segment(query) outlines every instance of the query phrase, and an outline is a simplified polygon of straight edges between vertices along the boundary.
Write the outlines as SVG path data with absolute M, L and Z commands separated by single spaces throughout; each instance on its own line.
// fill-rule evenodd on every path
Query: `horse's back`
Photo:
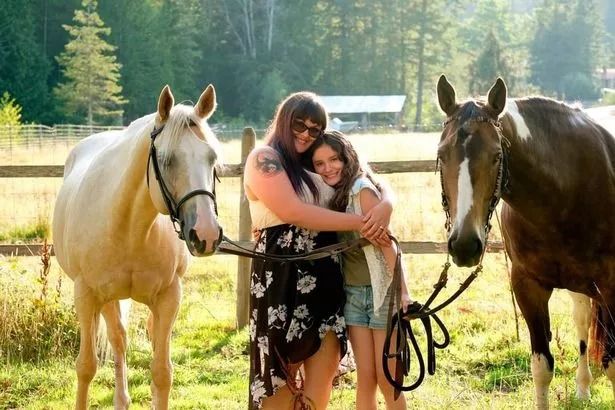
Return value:
M 85 172 L 94 159 L 107 147 L 116 141 L 121 135 L 123 131 L 107 131 L 100 133 L 94 134 L 80 141 L 70 152 L 65 163 L 64 170 L 64 178 L 65 182 L 74 172 L 78 172 L 80 175 Z
M 109 131 L 101 133 L 94 134 L 80 141 L 70 152 L 64 167 L 64 180 L 57 197 L 54 209 L 53 226 L 54 249 L 58 262 L 71 277 L 68 267 L 66 250 L 64 244 L 68 227 L 69 215 L 71 224 L 78 226 L 83 222 L 77 219 L 79 214 L 75 209 L 81 186 L 88 178 L 88 172 L 91 165 L 102 152 L 121 138 L 123 131 Z

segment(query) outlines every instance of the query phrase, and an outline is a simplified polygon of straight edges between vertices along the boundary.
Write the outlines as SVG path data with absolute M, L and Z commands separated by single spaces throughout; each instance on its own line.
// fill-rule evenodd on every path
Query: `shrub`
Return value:
M 22 107 L 17 104 L 14 98 L 10 97 L 9 93 L 5 91 L 0 100 L 0 125 L 19 126 L 21 123 L 21 115 Z
M 28 362 L 36 363 L 58 356 L 74 356 L 78 350 L 79 340 L 79 327 L 72 307 L 61 300 L 62 286 L 62 277 L 59 275 L 54 289 L 50 289 L 49 260 L 49 252 L 44 252 L 41 258 L 43 262 L 38 278 L 34 278 L 35 274 L 20 265 L 16 257 L 7 264 L 0 266 L 0 357 L 4 363 Z

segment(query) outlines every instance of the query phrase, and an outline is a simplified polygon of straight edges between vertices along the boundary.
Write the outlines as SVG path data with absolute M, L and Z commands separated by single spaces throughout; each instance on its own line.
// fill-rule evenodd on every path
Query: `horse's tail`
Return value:
M 602 311 L 602 307 L 592 297 L 591 302 L 591 317 L 589 330 L 588 351 L 588 356 L 591 361 L 597 364 L 601 363 L 604 352 L 604 348 L 607 334 L 606 335 L 605 327 L 601 319 Z
M 111 345 L 109 342 L 106 323 L 101 314 L 97 330 L 96 341 L 96 350 L 98 359 L 100 363 L 107 361 L 113 354 Z M 126 330 L 128 326 L 129 316 L 131 306 L 131 299 L 119 300 L 119 311 L 121 324 Z M 110 303 L 116 303 L 115 302 L 108 302 Z

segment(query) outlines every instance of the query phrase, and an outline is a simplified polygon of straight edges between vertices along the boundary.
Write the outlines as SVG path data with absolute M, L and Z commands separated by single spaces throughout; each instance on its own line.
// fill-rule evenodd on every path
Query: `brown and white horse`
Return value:
M 55 205 L 53 228 L 55 252 L 60 266 L 74 282 L 74 303 L 80 326 L 80 349 L 76 364 L 78 380 L 76 409 L 86 409 L 89 386 L 96 372 L 96 334 L 101 312 L 105 320 L 108 337 L 113 349 L 115 365 L 115 385 L 114 404 L 116 409 L 126 409 L 129 404 L 126 370 L 126 331 L 122 322 L 119 300 L 131 298 L 148 306 L 151 311 L 149 333 L 153 346 L 152 375 L 152 400 L 154 408 L 167 409 L 173 370 L 169 353 L 171 332 L 181 301 L 181 278 L 187 268 L 189 252 L 196 256 L 212 255 L 221 240 L 222 232 L 217 220 L 214 190 L 215 167 L 218 155 L 218 142 L 205 121 L 215 110 L 216 101 L 214 87 L 209 85 L 195 106 L 175 105 L 168 85 L 160 93 L 157 113 L 140 118 L 123 130 L 95 134 L 83 140 L 71 151 L 65 165 L 64 180 Z
M 443 189 L 443 200 L 450 212 L 449 251 L 455 263 L 460 266 L 477 265 L 484 250 L 490 209 L 500 196 L 504 201 L 502 208 L 502 228 L 506 249 L 512 261 L 512 284 L 514 293 L 529 329 L 532 350 L 531 369 L 536 391 L 536 406 L 541 409 L 548 409 L 548 387 L 553 376 L 554 360 L 549 348 L 551 337 L 548 302 L 554 288 L 571 290 L 574 303 L 574 318 L 579 339 L 580 358 L 577 370 L 577 395 L 583 398 L 589 397 L 590 374 L 587 357 L 588 329 L 590 325 L 590 297 L 601 307 L 596 322 L 602 336 L 596 342 L 602 353 L 602 365 L 615 390 L 615 322 L 611 313 L 615 311 L 615 138 L 581 110 L 550 99 L 537 97 L 507 100 L 507 88 L 499 78 L 489 91 L 486 101 L 471 100 L 457 103 L 454 87 L 442 75 L 437 86 L 439 105 L 447 116 L 438 149 Z

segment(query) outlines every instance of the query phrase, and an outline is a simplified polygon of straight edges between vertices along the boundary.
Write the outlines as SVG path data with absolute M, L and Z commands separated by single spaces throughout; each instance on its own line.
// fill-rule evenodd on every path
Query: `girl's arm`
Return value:
M 279 218 L 284 222 L 309 229 L 321 231 L 339 231 L 360 230 L 363 224 L 361 216 L 332 211 L 321 207 L 303 202 L 295 192 L 287 175 L 282 166 L 278 152 L 268 146 L 257 148 L 251 152 L 246 161 L 244 173 L 244 184 L 246 188 L 246 194 L 259 200 Z
M 382 198 L 378 204 L 377 204 L 368 211 L 364 211 L 364 215 L 363 222 L 365 223 L 361 231 L 364 236 L 369 237 L 376 234 L 380 226 L 382 226 L 386 229 L 388 228 L 393 209 L 393 205 L 395 198 L 394 192 L 386 182 L 380 180 L 378 181 Z
M 359 196 L 362 212 L 366 215 L 377 206 L 381 201 L 371 189 L 361 189 Z M 394 243 L 392 243 L 388 246 L 380 246 L 384 256 L 389 272 L 393 273 L 395 267 L 397 255 L 401 250 L 396 247 Z M 411 302 L 408 292 L 405 277 L 404 269 L 402 267 L 401 278 L 401 300 L 404 311 L 407 311 L 407 307 Z

